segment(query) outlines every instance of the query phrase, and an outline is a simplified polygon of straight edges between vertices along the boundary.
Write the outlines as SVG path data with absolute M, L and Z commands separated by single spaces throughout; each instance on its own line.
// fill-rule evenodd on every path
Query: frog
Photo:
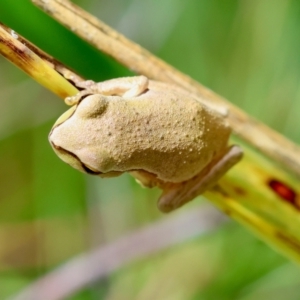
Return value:
M 57 155 L 65 162 L 74 168 L 84 173 L 95 175 L 103 178 L 118 176 L 126 172 L 130 174 L 144 187 L 152 188 L 156 187 L 163 190 L 157 202 L 159 210 L 166 213 L 176 209 L 215 186 L 221 177 L 242 158 L 243 150 L 237 145 L 229 145 L 231 130 L 227 119 L 228 109 L 218 109 L 206 99 L 173 84 L 156 81 L 141 75 L 111 79 L 97 83 L 91 80 L 76 82 L 76 86 L 81 90 L 77 95 L 65 98 L 65 102 L 72 106 L 54 124 L 49 135 L 50 144 Z

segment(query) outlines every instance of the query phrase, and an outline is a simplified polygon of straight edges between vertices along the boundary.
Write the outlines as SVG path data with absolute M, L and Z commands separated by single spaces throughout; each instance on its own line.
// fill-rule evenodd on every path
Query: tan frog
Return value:
M 49 139 L 54 150 L 61 159 L 73 167 L 83 172 L 104 177 L 117 176 L 125 172 L 130 172 L 143 186 L 150 187 L 156 186 L 164 190 L 158 201 L 158 206 L 161 211 L 168 212 L 184 204 L 214 185 L 242 156 L 242 150 L 237 146 L 228 147 L 228 141 L 231 131 L 227 123 L 224 112 L 209 107 L 209 103 L 178 87 L 169 84 L 148 80 L 144 75 L 135 77 L 120 78 L 98 83 L 88 81 L 77 83 L 78 87 L 85 88 L 80 93 L 73 97 L 67 98 L 66 102 L 76 104 L 61 116 L 57 121 L 50 132 Z

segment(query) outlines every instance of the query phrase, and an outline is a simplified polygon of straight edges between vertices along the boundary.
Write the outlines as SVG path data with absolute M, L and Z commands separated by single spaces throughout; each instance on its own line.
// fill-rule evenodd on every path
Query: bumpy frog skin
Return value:
M 158 205 L 162 211 L 168 212 L 184 204 L 214 185 L 223 174 L 241 158 L 242 152 L 238 146 L 228 148 L 227 144 L 231 131 L 223 114 L 207 106 L 197 97 L 175 86 L 149 80 L 143 76 L 114 79 L 99 83 L 95 83 L 91 81 L 82 82 L 76 85 L 84 89 L 78 95 L 65 100 L 76 104 L 58 119 L 48 137 L 54 150 L 61 159 L 80 171 L 104 177 L 118 176 L 124 172 L 129 172 L 143 185 L 149 187 L 157 186 L 162 189 L 163 193 L 159 200 Z

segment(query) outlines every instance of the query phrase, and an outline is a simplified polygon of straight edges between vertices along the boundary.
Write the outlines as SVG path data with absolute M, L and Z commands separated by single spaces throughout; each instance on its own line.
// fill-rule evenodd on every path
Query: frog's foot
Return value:
M 89 90 L 96 94 L 100 94 L 110 96 L 117 96 L 115 95 L 121 96 L 125 98 L 130 98 L 138 96 L 147 90 L 148 88 L 149 81 L 147 77 L 141 75 L 141 76 L 126 77 L 122 78 L 118 78 L 96 83 L 91 80 L 83 81 L 76 83 L 76 86 L 83 89 Z
M 85 96 L 97 93 L 97 83 L 91 80 L 86 80 L 88 81 L 77 81 L 75 82 L 75 86 L 80 89 L 82 90 L 76 94 L 77 95 L 66 97 L 65 100 L 64 100 L 67 105 L 72 106 L 76 104 Z
M 76 82 L 76 87 L 77 87 L 81 89 L 92 90 L 96 90 L 97 88 L 97 83 L 93 82 L 95 81 L 89 80 L 84 81 Z
M 78 86 L 76 85 L 84 80 L 80 77 L 80 76 L 65 68 L 61 66 L 56 66 L 58 67 L 57 70 L 62 76 L 76 86 Z
M 120 96 L 124 98 L 129 98 L 136 97 L 145 92 L 148 88 L 149 81 L 147 77 L 140 75 L 142 76 L 138 76 L 119 78 L 113 79 L 97 83 L 91 80 L 83 81 L 77 81 L 75 84 L 77 88 L 84 89 L 75 96 L 67 97 L 64 102 L 69 105 L 73 105 L 78 103 L 84 96 L 91 94 L 100 94 L 108 96 Z
M 158 201 L 158 205 L 159 209 L 163 212 L 169 212 L 185 204 L 215 185 L 220 178 L 233 166 L 241 159 L 243 154 L 242 149 L 238 146 L 234 145 L 226 149 L 226 151 L 219 159 L 215 160 L 211 163 L 201 172 L 197 175 L 191 179 L 182 183 L 171 184 L 163 190 L 162 194 Z
M 84 90 L 83 90 L 76 94 L 77 95 L 66 97 L 64 101 L 67 105 L 72 106 L 78 103 L 83 97 L 93 94 L 93 91 L 88 89 Z
M 159 179 L 158 179 L 156 175 L 153 174 L 143 170 L 138 170 L 134 171 L 131 171 L 129 172 L 136 180 L 142 187 L 149 188 L 157 187 L 163 189 L 164 189 L 165 184 L 166 183 Z

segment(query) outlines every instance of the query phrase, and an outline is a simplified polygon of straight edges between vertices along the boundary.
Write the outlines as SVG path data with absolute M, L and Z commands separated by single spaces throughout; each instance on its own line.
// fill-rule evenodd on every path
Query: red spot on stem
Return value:
M 297 194 L 296 193 L 293 189 L 284 183 L 274 179 L 273 179 L 269 181 L 269 185 L 274 192 L 280 197 L 285 200 L 293 204 L 295 204 Z

